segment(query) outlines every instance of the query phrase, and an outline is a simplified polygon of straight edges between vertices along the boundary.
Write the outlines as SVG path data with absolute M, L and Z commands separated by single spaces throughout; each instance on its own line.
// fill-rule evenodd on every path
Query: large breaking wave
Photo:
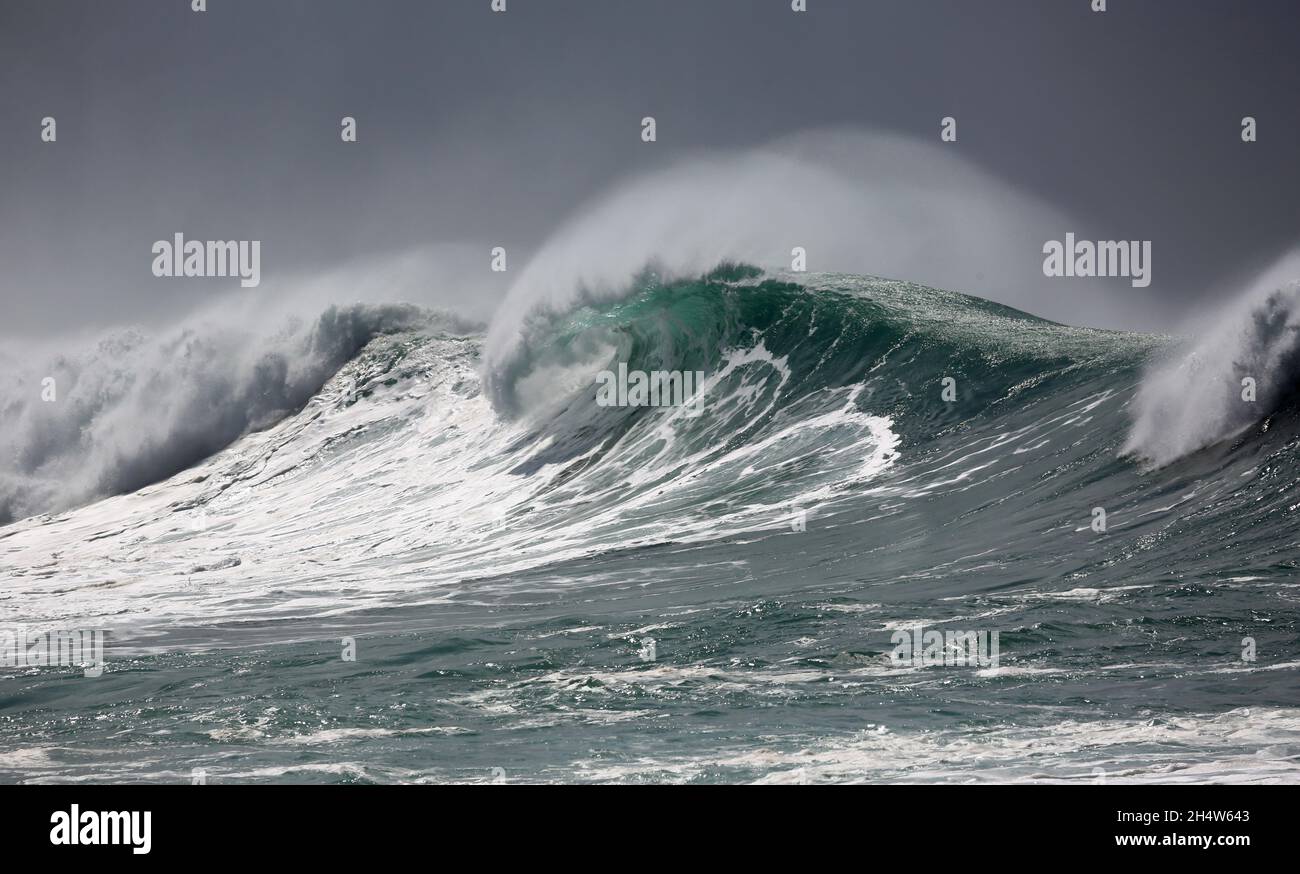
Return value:
M 84 349 L 17 367 L 0 407 L 5 426 L 0 433 L 0 525 L 36 513 L 59 511 L 103 496 L 132 491 L 177 473 L 219 451 L 244 434 L 270 425 L 301 408 L 333 374 L 378 335 L 448 324 L 451 320 L 412 305 L 358 305 L 328 308 L 314 318 L 287 318 L 264 324 L 200 321 L 155 335 L 136 329 L 113 334 Z

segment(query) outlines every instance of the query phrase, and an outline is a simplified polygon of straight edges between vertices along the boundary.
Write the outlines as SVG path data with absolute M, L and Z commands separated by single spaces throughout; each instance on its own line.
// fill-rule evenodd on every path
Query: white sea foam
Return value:
M 725 749 L 709 755 L 678 759 L 649 757 L 621 762 L 582 760 L 573 764 L 582 779 L 594 782 L 624 782 L 640 778 L 683 782 L 720 772 L 759 783 L 852 783 L 884 781 L 906 783 L 1026 782 L 1041 783 L 1201 783 L 1280 784 L 1300 780 L 1300 711 L 1292 709 L 1256 709 L 1142 720 L 1065 720 L 1043 727 L 1006 727 L 972 731 L 913 731 L 870 725 L 853 737 L 828 740 L 811 738 L 804 743 Z
M 381 337 L 334 376 L 303 410 L 253 434 L 170 479 L 54 517 L 33 517 L 8 527 L 0 541 L 0 569 L 23 590 L 23 598 L 6 602 L 16 621 L 94 622 L 111 630 L 110 644 L 152 646 L 152 630 L 184 622 L 205 624 L 238 618 L 335 617 L 378 604 L 435 604 L 460 592 L 466 579 L 475 579 L 476 596 L 489 597 L 523 571 L 601 551 L 672 542 L 685 544 L 743 532 L 771 532 L 793 499 L 814 506 L 889 468 L 898 449 L 888 420 L 857 411 L 849 392 L 813 419 L 777 424 L 754 444 L 683 440 L 679 428 L 700 426 L 673 407 L 661 410 L 613 443 L 576 458 L 547 460 L 551 447 L 521 424 L 500 421 L 479 390 L 476 338 L 443 337 L 417 341 L 407 333 Z M 760 346 L 727 354 L 728 389 L 717 400 L 751 421 L 778 402 L 785 364 Z M 775 490 L 783 498 L 740 500 L 704 513 L 702 503 L 729 488 Z M 787 460 L 801 455 L 800 442 L 821 435 L 835 444 L 813 465 L 786 472 Z M 558 587 L 607 585 L 572 573 Z

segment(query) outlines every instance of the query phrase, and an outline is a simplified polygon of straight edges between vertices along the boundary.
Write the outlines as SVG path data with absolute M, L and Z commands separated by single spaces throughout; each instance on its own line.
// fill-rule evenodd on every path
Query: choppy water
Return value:
M 532 320 L 518 347 L 483 378 L 481 334 L 389 324 L 300 410 L 157 485 L 0 528 L 1 626 L 109 629 L 108 670 L 94 680 L 71 668 L 0 668 L 0 780 L 129 780 L 288 781 L 1295 781 L 1300 773 L 1300 655 L 1296 477 L 1300 416 L 1286 394 L 1274 391 L 1260 421 L 1156 469 L 1131 425 L 1161 403 L 1132 408 L 1152 363 L 1176 351 L 1170 339 L 1062 327 L 975 299 L 905 283 L 846 276 L 768 277 L 729 267 L 696 281 L 664 283 L 648 275 L 630 296 Z M 617 359 L 639 368 L 705 371 L 705 413 L 594 405 L 592 370 Z M 892 632 L 915 627 L 999 634 L 997 666 L 893 664 Z M 356 641 L 356 661 L 342 659 L 344 637 Z M 1106 531 L 1094 530 L 1094 507 L 1106 510 Z

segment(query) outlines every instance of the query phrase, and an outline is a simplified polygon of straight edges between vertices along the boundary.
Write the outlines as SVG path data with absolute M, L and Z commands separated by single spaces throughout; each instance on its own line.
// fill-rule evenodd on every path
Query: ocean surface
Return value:
M 239 376 L 216 378 L 200 337 L 155 376 L 102 382 L 107 363 L 86 364 L 67 401 L 94 406 L 94 453 L 83 446 L 91 418 L 68 430 L 67 447 L 0 480 L 0 628 L 106 630 L 104 674 L 88 678 L 77 665 L 0 667 L 0 781 L 9 782 L 1038 782 L 1296 782 L 1300 777 L 1300 415 L 1291 358 L 1237 349 L 1227 373 L 1175 364 L 1184 344 L 1172 338 L 1067 327 L 965 295 L 867 276 L 767 274 L 739 265 L 684 281 L 643 274 L 628 294 L 534 315 L 488 367 L 484 331 L 410 308 L 374 313 L 332 310 L 297 335 L 314 368 L 268 353 Z M 600 407 L 591 374 L 616 360 L 633 369 L 703 371 L 702 414 L 679 407 Z M 997 664 L 899 663 L 893 633 L 915 629 L 997 634 Z M 1240 369 L 1262 359 L 1260 400 L 1240 411 Z M 181 423 L 139 439 L 104 439 L 152 417 Z M 185 394 L 179 361 L 199 361 L 208 395 Z M 96 353 L 139 364 L 136 343 Z M 40 456 L 36 437 L 8 454 Z

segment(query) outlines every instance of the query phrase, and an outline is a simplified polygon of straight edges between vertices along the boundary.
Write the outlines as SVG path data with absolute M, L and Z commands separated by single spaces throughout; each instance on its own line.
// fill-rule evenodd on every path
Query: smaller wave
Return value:
M 153 337 L 133 328 L 103 338 L 93 347 L 20 368 L 0 404 L 0 415 L 7 425 L 0 435 L 0 526 L 34 514 L 60 511 L 111 495 L 129 492 L 170 477 L 227 446 L 247 432 L 264 429 L 303 407 L 331 376 L 377 335 L 437 326 L 459 331 L 465 327 L 444 314 L 405 304 L 358 304 L 324 309 L 314 320 L 290 316 L 267 325 L 222 324 L 219 319 L 193 323 Z M 42 397 L 53 378 L 53 401 Z
M 1198 339 L 1148 370 L 1133 403 L 1133 422 L 1123 452 L 1159 467 L 1233 436 L 1281 408 L 1294 398 L 1300 373 L 1300 279 L 1300 252 L 1283 260 L 1255 283 L 1252 290 L 1224 311 L 1208 329 L 1200 332 Z

